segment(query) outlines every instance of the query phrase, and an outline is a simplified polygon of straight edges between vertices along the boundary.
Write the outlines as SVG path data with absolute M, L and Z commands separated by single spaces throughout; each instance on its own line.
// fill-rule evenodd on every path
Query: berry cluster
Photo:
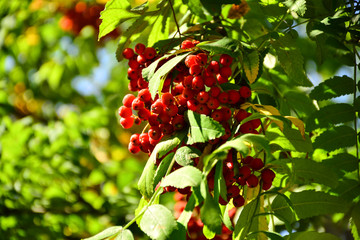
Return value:
M 219 204 L 226 205 L 232 198 L 234 207 L 240 207 L 244 205 L 245 201 L 244 197 L 241 194 L 241 190 L 246 186 L 249 188 L 254 188 L 258 186 L 260 182 L 263 182 L 261 186 L 263 190 L 267 190 L 270 188 L 275 177 L 275 173 L 269 168 L 264 168 L 264 162 L 259 158 L 255 158 L 251 156 L 242 157 L 239 163 L 237 159 L 235 152 L 235 160 L 234 157 L 234 152 L 230 151 L 227 157 L 224 161 L 223 170 L 223 174 L 227 189 L 227 199 L 222 199 L 220 196 Z M 214 179 L 215 171 L 212 170 L 208 176 L 208 184 L 211 192 L 214 187 Z
M 232 66 L 233 58 L 227 54 L 213 55 L 196 47 L 198 41 L 185 40 L 181 45 L 182 50 L 192 52 L 184 60 L 175 66 L 167 75 L 163 85 L 162 92 L 153 99 L 148 88 L 149 83 L 142 77 L 142 70 L 159 58 L 155 49 L 144 45 L 140 43 L 136 45 L 134 49 L 126 48 L 123 52 L 123 57 L 128 60 L 128 67 L 129 91 L 137 92 L 137 96 L 128 93 L 123 100 L 123 106 L 119 107 L 120 123 L 126 129 L 144 121 L 148 122 L 141 134 L 136 133 L 131 136 L 128 148 L 130 152 L 135 154 L 141 151 L 151 154 L 155 146 L 164 136 L 172 134 L 186 127 L 188 123 L 184 115 L 186 111 L 191 111 L 208 116 L 222 125 L 225 130 L 225 136 L 209 141 L 212 152 L 232 137 L 242 134 L 250 133 L 257 134 L 261 131 L 261 120 L 255 119 L 242 123 L 252 114 L 241 108 L 241 105 L 250 99 L 252 93 L 246 81 L 234 81 Z M 254 188 L 259 185 L 264 190 L 268 190 L 271 186 L 276 174 L 270 169 L 265 167 L 263 161 L 259 157 L 243 156 L 232 149 L 223 163 L 223 175 L 226 185 L 226 199 L 220 198 L 218 203 L 226 205 L 230 200 L 236 208 L 245 205 L 244 188 Z M 192 193 L 190 186 L 180 190 L 170 186 L 164 188 L 164 192 L 171 192 L 175 191 L 188 196 Z M 207 179 L 210 192 L 214 190 L 215 169 L 209 173 Z M 190 145 L 203 152 L 207 144 L 201 143 Z M 172 58 L 168 57 L 159 61 L 157 69 Z M 200 158 L 193 158 L 193 165 L 197 166 Z M 202 227 L 198 220 L 194 217 L 194 225 Z M 175 163 L 172 169 L 173 171 L 181 167 L 179 164 Z M 157 166 L 165 156 L 161 159 L 157 159 Z M 227 83 L 231 80 L 232 84 Z

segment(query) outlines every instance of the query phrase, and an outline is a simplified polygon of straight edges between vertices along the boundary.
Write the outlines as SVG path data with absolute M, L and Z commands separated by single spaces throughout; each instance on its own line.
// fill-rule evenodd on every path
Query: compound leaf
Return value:
M 127 229 L 122 229 L 120 233 L 114 240 L 134 240 L 134 238 L 131 231 Z
M 323 233 L 308 231 L 306 232 L 298 232 L 292 233 L 292 234 L 285 237 L 286 240 L 304 240 L 302 239 L 311 240 L 340 240 L 340 238 L 332 234 L 328 233 Z
M 83 239 L 86 240 L 101 240 L 115 235 L 119 233 L 122 229 L 122 227 L 120 226 L 116 226 L 108 228 L 101 232 L 89 238 Z
M 175 156 L 175 160 L 178 164 L 182 166 L 193 165 L 194 162 L 193 159 L 196 158 L 200 157 L 201 153 L 202 152 L 198 149 L 194 147 L 190 146 L 183 146 L 176 151 Z
M 321 100 L 325 100 L 353 93 L 354 81 L 353 79 L 348 77 L 349 76 L 341 76 L 343 77 L 336 76 L 332 78 L 328 79 L 321 83 L 312 90 L 309 95 L 312 99 L 320 101 Z
M 356 137 L 356 133 L 354 129 L 350 127 L 346 126 L 338 126 L 327 130 L 318 136 L 315 140 L 313 144 L 314 148 L 319 148 L 324 149 L 328 151 L 333 151 L 340 148 L 350 147 L 354 145 L 355 145 Z
M 226 37 L 214 42 L 205 41 L 198 44 L 197 47 L 204 50 L 209 51 L 220 54 L 225 53 L 233 57 L 237 57 L 239 55 L 240 43 L 236 40 L 229 38 L 226 38 Z

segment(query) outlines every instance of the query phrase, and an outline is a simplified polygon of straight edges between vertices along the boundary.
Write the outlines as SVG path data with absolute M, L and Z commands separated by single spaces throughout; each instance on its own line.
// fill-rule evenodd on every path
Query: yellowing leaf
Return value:
M 273 115 L 275 116 L 279 116 L 281 115 L 279 111 L 274 107 L 270 105 L 253 104 L 248 102 L 245 103 L 241 105 L 241 109 L 246 109 L 249 107 L 251 107 L 256 111 L 264 115 L 269 116 Z M 283 122 L 279 120 L 272 119 L 271 121 L 278 125 L 282 132 L 283 130 Z
M 243 64 L 246 76 L 249 81 L 250 84 L 252 84 L 257 78 L 259 71 L 259 55 L 257 51 L 254 51 L 250 53 L 249 54 L 245 53 L 243 59 Z
M 258 227 L 259 231 L 268 231 L 268 225 L 267 220 L 265 215 L 261 216 L 259 216 L 259 225 Z M 260 198 L 260 206 L 259 213 L 265 213 L 264 206 L 264 196 L 263 194 Z M 260 232 L 257 239 L 260 240 L 267 240 L 268 238 L 265 234 L 261 233 Z
M 289 119 L 292 123 L 293 124 L 298 128 L 303 138 L 305 139 L 305 129 L 303 121 L 297 118 L 290 116 L 285 116 L 285 118 Z

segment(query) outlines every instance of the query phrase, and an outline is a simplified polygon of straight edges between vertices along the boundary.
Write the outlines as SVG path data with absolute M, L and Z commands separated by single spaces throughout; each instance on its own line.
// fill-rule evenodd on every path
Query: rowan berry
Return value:
M 219 60 L 222 65 L 225 66 L 230 66 L 233 60 L 233 58 L 227 54 L 223 54 L 221 55 Z
M 134 52 L 133 49 L 129 48 L 125 48 L 122 53 L 122 54 L 125 59 L 130 59 L 134 56 Z

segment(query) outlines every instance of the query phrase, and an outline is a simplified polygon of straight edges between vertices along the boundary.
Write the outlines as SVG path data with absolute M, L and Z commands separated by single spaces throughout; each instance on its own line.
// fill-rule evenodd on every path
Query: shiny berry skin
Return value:
M 147 102 L 151 101 L 151 95 L 149 90 L 147 89 L 143 89 L 139 91 L 138 96 L 143 102 Z
M 148 132 L 149 137 L 155 140 L 156 140 L 160 139 L 162 132 L 160 128 L 155 126 L 154 126 L 150 128 Z
M 196 96 L 196 100 L 200 103 L 205 103 L 207 102 L 209 98 L 209 94 L 207 92 L 203 91 L 199 92 Z
M 220 64 L 222 64 L 224 66 L 230 66 L 233 60 L 233 58 L 227 54 L 222 54 L 220 57 L 219 62 L 220 60 Z
M 212 112 L 211 111 L 207 106 L 206 104 L 199 104 L 198 106 L 197 104 L 196 111 L 197 112 L 201 114 L 208 115 Z
M 234 198 L 233 197 L 233 202 L 234 206 L 238 208 L 243 206 L 245 202 L 245 198 L 244 200 L 243 196 L 239 195 L 237 196 Z
M 143 133 L 139 135 L 139 140 L 142 146 L 143 145 L 149 144 L 149 137 L 148 133 Z
M 137 62 L 140 64 L 145 64 L 147 60 L 145 56 L 146 55 L 138 55 L 137 58 Z
M 171 117 L 175 116 L 178 112 L 178 107 L 175 105 L 169 105 L 171 106 L 167 106 L 165 109 L 166 114 Z
M 202 70 L 200 65 L 199 64 L 195 64 L 191 66 L 190 65 L 189 72 L 190 74 L 194 76 L 198 75 L 200 74 Z
M 215 98 L 218 97 L 221 92 L 220 88 L 215 86 L 213 87 L 211 87 L 209 91 L 209 94 L 210 96 Z
M 158 120 L 158 114 L 153 114 L 149 116 L 148 121 L 151 127 L 152 126 L 158 126 L 160 124 Z
M 136 98 L 133 94 L 127 94 L 123 99 L 123 103 L 125 107 L 131 108 L 133 100 Z
M 149 60 L 153 59 L 156 55 L 156 51 L 155 49 L 151 47 L 147 47 L 144 51 L 143 55 L 144 55 L 147 60 Z
M 174 129 L 172 125 L 167 123 L 165 124 L 160 124 L 160 130 L 161 128 L 164 135 L 169 135 L 173 133 L 174 131 Z
M 271 169 L 264 169 L 261 173 L 261 177 L 263 181 L 264 182 L 268 183 L 272 183 L 272 182 L 274 179 L 276 175 L 275 174 Z
M 240 132 L 244 134 L 248 133 L 252 133 L 254 129 L 254 128 L 251 122 L 250 121 L 248 122 L 243 123 L 245 124 L 241 124 L 240 128 Z
M 141 66 L 140 65 L 137 61 L 137 56 L 135 56 L 129 60 L 128 65 L 131 69 L 137 69 Z
M 124 118 L 128 118 L 128 117 L 132 116 L 132 112 L 131 108 L 128 108 L 124 106 L 121 106 L 119 109 L 118 114 L 119 112 L 120 117 Z
M 183 86 L 186 88 L 192 88 L 192 86 L 193 76 L 189 75 L 190 76 L 186 76 L 183 81 Z
M 141 120 L 148 120 L 151 115 L 151 113 L 148 109 L 144 108 L 143 108 L 139 110 L 137 114 L 138 116 Z
M 205 87 L 203 78 L 201 76 L 197 76 L 193 78 L 192 83 L 192 88 L 197 91 L 203 90 Z
M 130 152 L 133 154 L 135 154 L 139 152 L 140 151 L 140 147 L 135 145 L 130 142 L 128 146 L 129 153 Z
M 132 109 L 136 110 L 137 111 L 145 107 L 145 105 L 143 101 L 138 97 L 137 97 L 133 100 L 132 105 Z
M 136 53 L 140 55 L 141 53 L 142 55 L 146 47 L 144 44 L 140 43 L 139 43 L 135 45 L 135 49 L 134 47 Z
M 175 100 L 172 94 L 168 92 L 163 94 L 162 93 L 161 99 L 162 103 L 166 106 L 169 106 L 173 104 Z
M 127 118 L 121 118 L 120 121 L 121 126 L 125 129 L 128 129 L 132 127 L 134 123 L 134 118 L 135 117 L 131 116 Z
M 130 143 L 131 143 L 136 146 L 140 146 L 141 142 L 140 144 L 140 140 L 139 138 L 140 134 L 136 133 L 134 134 L 130 137 Z
M 188 100 L 193 98 L 195 94 L 193 90 L 190 88 L 185 88 L 182 94 L 183 97 Z
M 134 56 L 134 52 L 133 49 L 129 48 L 125 48 L 122 53 L 122 54 L 125 59 L 130 59 Z
M 184 40 L 181 45 L 181 49 L 187 49 L 191 48 L 195 46 L 193 42 L 192 44 L 192 41 L 188 40 Z
M 228 78 L 223 76 L 219 73 L 219 74 L 216 75 L 217 80 L 219 84 L 227 83 L 228 82 Z
M 161 125 L 162 124 L 169 123 L 171 121 L 171 117 L 164 111 L 162 112 L 158 115 L 158 119 L 157 119 Z
M 188 55 L 185 59 L 185 65 L 189 68 L 194 65 L 197 64 L 197 59 L 196 55 Z
M 198 63 L 201 67 L 202 66 L 206 65 L 208 59 L 207 54 L 203 53 L 200 53 L 196 55 L 196 59 L 197 65 Z
M 250 88 L 246 86 L 242 86 L 239 90 L 239 92 L 241 96 L 241 97 L 246 98 L 252 97 L 251 96 L 251 92 Z
M 151 111 L 154 113 L 159 114 L 164 111 L 165 106 L 164 105 L 160 99 L 156 100 L 151 106 Z
M 214 74 L 218 74 L 220 69 L 219 63 L 216 61 L 211 61 L 208 67 L 207 68 L 207 72 L 210 72 Z
M 255 175 L 251 174 L 250 176 L 246 178 L 246 183 L 249 188 L 253 188 L 257 186 L 259 182 L 257 177 Z

